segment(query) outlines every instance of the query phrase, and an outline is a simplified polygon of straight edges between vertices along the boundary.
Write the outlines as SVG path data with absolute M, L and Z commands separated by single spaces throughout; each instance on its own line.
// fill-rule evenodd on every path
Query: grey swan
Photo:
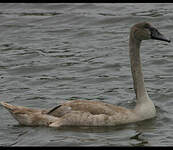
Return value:
M 144 81 L 140 57 L 140 47 L 142 40 L 147 40 L 152 39 L 170 42 L 170 40 L 166 38 L 155 28 L 151 24 L 147 22 L 140 22 L 131 27 L 129 39 L 129 53 L 134 90 L 136 95 L 136 105 L 133 109 L 129 109 L 119 106 L 117 106 L 99 101 L 85 100 L 74 100 L 68 101 L 51 109 L 36 109 L 19 106 L 12 105 L 8 103 L 2 102 L 1 103 L 12 115 L 21 125 L 32 126 L 47 126 L 51 127 L 70 126 L 113 126 L 130 123 L 152 118 L 156 116 L 156 110 L 154 105 L 152 101 L 149 97 L 146 89 L 144 85 Z

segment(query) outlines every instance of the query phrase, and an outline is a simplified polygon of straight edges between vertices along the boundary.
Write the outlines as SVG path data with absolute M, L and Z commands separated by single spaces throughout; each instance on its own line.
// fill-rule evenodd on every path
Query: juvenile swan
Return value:
M 133 122 L 141 121 L 147 119 L 155 117 L 156 113 L 155 107 L 148 95 L 146 89 L 144 85 L 144 80 L 141 66 L 140 53 L 140 45 L 143 39 L 144 40 L 154 39 L 163 41 L 170 42 L 170 40 L 165 38 L 160 32 L 149 23 L 143 22 L 134 25 L 131 29 L 130 33 L 129 44 L 129 52 L 131 68 L 132 75 L 133 79 L 133 83 L 136 96 L 136 101 L 137 101 L 136 105 L 134 109 L 129 109 L 111 104 L 106 103 L 98 101 L 82 100 L 76 100 L 68 101 L 49 110 L 38 109 L 28 108 L 21 106 L 15 106 L 4 102 L 0 102 L 12 115 L 19 123 L 19 124 L 33 126 L 37 126 L 41 125 L 53 127 L 68 126 L 113 126 L 121 124 L 125 124 Z

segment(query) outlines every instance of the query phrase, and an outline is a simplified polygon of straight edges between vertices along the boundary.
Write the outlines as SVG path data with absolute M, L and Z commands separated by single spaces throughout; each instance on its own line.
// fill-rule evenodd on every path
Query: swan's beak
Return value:
M 172 42 L 168 39 L 156 29 L 153 27 L 150 28 L 151 35 L 151 39 L 159 40 L 168 42 Z

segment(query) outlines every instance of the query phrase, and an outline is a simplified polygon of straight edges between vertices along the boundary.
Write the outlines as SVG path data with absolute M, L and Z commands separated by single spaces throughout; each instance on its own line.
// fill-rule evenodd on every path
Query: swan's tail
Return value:
M 11 111 L 15 109 L 16 106 L 14 106 L 4 102 L 0 102 L 2 106 L 4 106 L 7 110 Z
M 3 105 L 8 111 L 14 111 L 16 108 L 16 106 L 3 102 L 0 102 L 2 106 Z
M 28 107 L 18 106 L 12 105 L 8 103 L 2 102 L 0 102 L 2 106 L 3 105 L 10 113 L 15 114 L 21 114 L 29 112 L 37 113 L 35 112 L 40 112 L 42 111 L 38 109 L 26 108 Z
M 57 126 L 58 128 L 61 124 L 61 120 L 60 118 L 45 114 L 44 111 L 45 110 L 34 109 L 21 106 L 17 106 L 9 104 L 4 102 L 0 102 L 12 115 L 19 123 L 19 124 L 23 125 L 34 126 L 38 126 L 42 125 L 47 126 L 53 126 L 50 124 L 57 122 L 58 125 Z

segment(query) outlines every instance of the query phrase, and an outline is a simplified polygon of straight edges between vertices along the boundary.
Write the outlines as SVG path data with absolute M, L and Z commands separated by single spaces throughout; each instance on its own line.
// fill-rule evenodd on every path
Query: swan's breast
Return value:
M 143 120 L 155 117 L 156 115 L 156 111 L 155 107 L 153 103 L 149 98 L 148 100 L 141 103 L 137 104 L 134 110 L 135 114 L 137 114 L 139 122 L 141 120 Z

